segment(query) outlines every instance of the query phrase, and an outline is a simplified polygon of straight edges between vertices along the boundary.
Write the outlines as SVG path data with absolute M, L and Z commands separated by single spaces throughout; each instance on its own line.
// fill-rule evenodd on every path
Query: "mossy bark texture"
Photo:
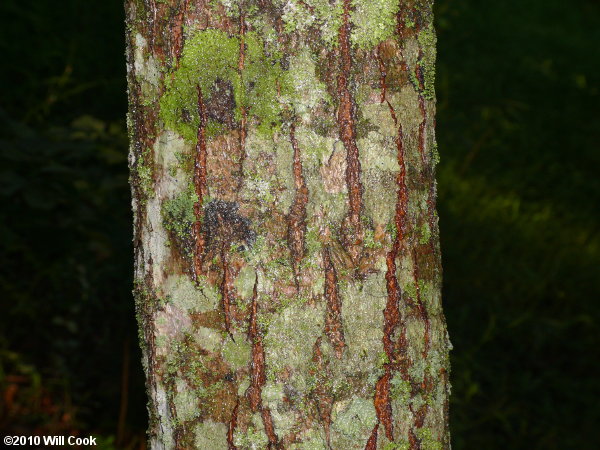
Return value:
M 434 73 L 435 47 L 431 0 L 126 0 L 131 185 L 133 193 L 135 259 L 135 295 L 149 400 L 149 442 L 152 449 L 448 449 L 449 344 L 440 299 L 441 273 L 434 170 L 436 162 Z

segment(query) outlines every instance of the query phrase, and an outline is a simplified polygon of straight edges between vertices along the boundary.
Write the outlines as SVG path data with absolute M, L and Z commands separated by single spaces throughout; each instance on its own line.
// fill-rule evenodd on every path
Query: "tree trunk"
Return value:
M 149 400 L 149 440 L 151 448 L 246 449 L 352 449 L 448 448 L 449 343 L 441 307 L 441 273 L 434 172 L 436 162 L 434 78 L 435 48 L 431 0 L 126 0 L 131 185 L 133 193 L 135 260 L 135 295 Z

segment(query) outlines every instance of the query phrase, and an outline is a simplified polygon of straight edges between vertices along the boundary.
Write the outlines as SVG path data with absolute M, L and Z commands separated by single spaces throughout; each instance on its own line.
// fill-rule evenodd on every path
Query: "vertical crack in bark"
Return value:
M 425 89 L 425 80 L 421 62 L 424 56 L 422 49 L 420 49 L 415 69 L 415 76 L 418 82 L 419 98 L 419 108 L 422 120 L 419 126 L 418 145 L 422 163 L 424 171 L 426 162 L 425 151 L 426 130 L 427 116 L 426 112 L 425 99 L 423 94 Z
M 421 319 L 425 325 L 424 342 L 423 358 L 426 359 L 428 355 L 430 344 L 430 322 L 427 310 L 421 299 L 420 287 L 418 282 L 419 278 L 419 268 L 418 261 L 415 250 L 413 250 L 413 278 L 416 288 L 416 305 Z
M 325 273 L 324 292 L 326 304 L 325 333 L 335 350 L 337 359 L 341 359 L 346 344 L 345 343 L 342 320 L 342 304 L 337 285 L 337 274 L 334 266 L 332 262 L 329 248 L 325 247 L 323 251 L 323 261 Z
M 399 170 L 396 181 L 398 186 L 395 218 L 396 236 L 391 248 L 386 257 L 387 270 L 385 276 L 388 296 L 384 313 L 383 347 L 388 360 L 384 367 L 385 372 L 376 384 L 374 403 L 379 423 L 383 425 L 386 436 L 390 441 L 394 441 L 390 383 L 394 373 L 400 366 L 400 359 L 406 356 L 406 344 L 404 336 L 400 337 L 397 346 L 394 342 L 394 334 L 401 323 L 400 304 L 402 296 L 396 273 L 396 260 L 404 241 L 405 221 L 408 204 L 408 192 L 406 182 L 406 168 L 404 154 L 403 131 L 394 109 L 386 97 L 386 70 L 378 48 L 376 55 L 380 68 L 381 103 L 386 102 L 390 111 L 391 116 L 398 130 L 396 140 Z M 404 378 L 409 374 L 403 373 Z
M 363 189 L 361 179 L 361 167 L 358 148 L 356 142 L 356 126 L 355 119 L 356 107 L 351 89 L 350 82 L 352 63 L 350 37 L 350 18 L 351 0 L 343 0 L 343 22 L 340 27 L 338 36 L 340 61 L 339 72 L 337 79 L 337 87 L 340 104 L 337 117 L 339 128 L 339 134 L 347 153 L 346 179 L 349 195 L 349 209 L 345 234 L 346 243 L 354 263 L 357 262 L 362 242 L 362 228 L 360 218 L 362 207 L 362 197 Z
M 194 278 L 197 282 L 202 273 L 202 263 L 205 244 L 205 239 L 202 230 L 202 219 L 203 201 L 208 192 L 207 183 L 207 159 L 206 132 L 207 116 L 202 91 L 199 85 L 197 87 L 197 102 L 199 121 L 195 154 L 193 181 L 197 198 L 194 207 L 195 221 L 193 227 L 195 246 L 193 259 L 194 265 Z
M 321 343 L 322 337 L 318 337 L 313 347 L 313 354 L 312 361 L 316 364 L 316 369 L 311 375 L 317 376 L 318 380 L 314 392 L 316 399 L 316 407 L 319 417 L 323 424 L 326 438 L 327 448 L 331 450 L 331 445 L 330 441 L 333 405 L 335 400 L 331 392 L 323 381 L 332 375 L 325 364 L 321 348 Z
M 295 187 L 296 190 L 294 200 L 288 215 L 288 241 L 291 251 L 296 287 L 299 292 L 299 274 L 300 264 L 305 252 L 306 214 L 306 206 L 308 202 L 308 189 L 304 178 L 300 150 L 298 143 L 295 136 L 295 123 L 290 124 L 290 138 L 293 150 L 293 167 Z
M 377 448 L 377 443 L 378 433 L 379 423 L 377 423 L 373 429 L 371 434 L 366 444 L 365 449 L 366 450 L 376 450 Z
M 234 443 L 234 436 L 235 430 L 237 426 L 239 406 L 240 402 L 238 397 L 235 407 L 232 412 L 232 416 L 228 425 L 227 442 L 228 446 L 228 450 L 237 450 L 237 446 Z
M 235 342 L 231 330 L 231 305 L 232 283 L 233 282 L 229 265 L 227 249 L 229 243 L 226 241 L 222 244 L 221 251 L 221 258 L 223 269 L 223 277 L 221 287 L 222 304 L 224 315 L 225 329 L 233 341 Z
M 178 13 L 175 18 L 173 22 L 172 32 L 173 36 L 172 55 L 174 65 L 178 67 L 183 47 L 184 39 L 183 33 L 185 21 L 185 17 L 187 16 L 187 12 L 189 0 L 183 0 Z
M 269 441 L 268 448 L 280 448 L 279 440 L 276 434 L 273 419 L 269 408 L 262 405 L 262 389 L 266 382 L 265 353 L 262 338 L 258 328 L 257 316 L 258 312 L 258 296 L 257 292 L 258 278 L 257 274 L 254 285 L 248 334 L 249 339 L 252 343 L 251 378 L 251 383 L 246 393 L 252 411 L 261 413 L 264 429 Z

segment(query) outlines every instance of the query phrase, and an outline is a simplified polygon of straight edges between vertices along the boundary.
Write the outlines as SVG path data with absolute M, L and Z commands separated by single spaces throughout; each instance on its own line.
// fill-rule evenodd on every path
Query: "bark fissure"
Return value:
M 240 402 L 239 398 L 238 398 L 235 406 L 232 412 L 231 418 L 229 422 L 228 427 L 227 440 L 228 450 L 237 450 L 237 447 L 234 442 L 234 437 L 235 431 L 237 427 L 238 418 L 238 414 Z
M 203 202 L 205 197 L 208 193 L 207 180 L 207 144 L 206 135 L 207 115 L 202 91 L 199 85 L 197 87 L 197 105 L 199 118 L 199 122 L 195 152 L 194 169 L 193 182 L 197 199 L 194 206 L 195 221 L 193 225 L 193 229 L 195 244 L 193 259 L 194 265 L 194 277 L 197 282 L 202 274 L 202 266 L 205 243 L 205 239 L 202 228 L 203 210 Z
M 232 340 L 234 340 L 232 332 L 232 313 L 231 313 L 233 289 L 232 283 L 233 283 L 228 256 L 228 250 L 229 242 L 225 241 L 222 245 L 220 253 L 223 273 L 221 288 L 222 306 L 224 315 L 225 331 L 228 333 Z
M 356 124 L 355 120 L 356 108 L 351 83 L 352 58 L 351 51 L 350 34 L 351 30 L 350 19 L 351 4 L 350 0 L 343 0 L 343 22 L 340 27 L 338 36 L 340 64 L 337 79 L 337 89 L 340 102 L 337 117 L 340 138 L 346 150 L 346 181 L 348 192 L 349 209 L 344 233 L 346 243 L 349 247 L 351 256 L 355 265 L 358 260 L 363 237 L 361 220 L 363 188 L 361 178 L 361 165 L 359 157 L 359 152 L 356 141 Z
M 272 416 L 270 409 L 262 404 L 262 391 L 266 381 L 266 374 L 265 353 L 263 339 L 258 324 L 258 294 L 257 290 L 258 280 L 258 276 L 256 276 L 253 291 L 248 332 L 248 337 L 252 344 L 251 357 L 251 368 L 250 373 L 251 383 L 246 393 L 249 402 L 250 408 L 253 412 L 260 412 L 263 424 L 269 443 L 269 448 L 279 448 L 279 440 L 276 434 Z
M 408 193 L 406 181 L 406 169 L 402 125 L 398 120 L 395 110 L 387 98 L 386 91 L 386 69 L 378 48 L 377 55 L 380 73 L 380 86 L 381 90 L 380 103 L 386 103 L 393 121 L 397 128 L 396 144 L 397 150 L 397 161 L 399 168 L 396 180 L 397 188 L 397 197 L 394 220 L 396 235 L 391 248 L 386 257 L 386 264 L 387 270 L 385 276 L 386 282 L 387 300 L 384 312 L 384 325 L 382 341 L 387 360 L 384 366 L 385 373 L 376 383 L 374 402 L 379 424 L 383 425 L 387 439 L 394 441 L 390 383 L 395 371 L 399 369 L 399 359 L 406 357 L 406 349 L 403 338 L 398 339 L 398 343 L 394 343 L 394 336 L 402 321 L 400 310 L 400 303 L 403 297 L 398 283 L 396 261 L 404 243 L 405 221 L 408 205 Z M 405 370 L 402 377 L 406 378 L 408 374 Z
M 298 292 L 300 288 L 299 283 L 300 265 L 305 253 L 306 215 L 306 206 L 308 202 L 308 190 L 304 176 L 301 158 L 301 152 L 295 134 L 295 124 L 292 122 L 290 126 L 290 139 L 293 150 L 293 167 L 295 190 L 295 194 L 294 199 L 288 214 L 288 241 L 291 251 L 296 287 Z
M 346 345 L 344 335 L 342 320 L 342 303 L 338 288 L 337 274 L 331 258 L 330 249 L 326 246 L 323 251 L 323 262 L 325 273 L 324 293 L 326 302 L 326 308 L 325 327 L 324 331 L 334 349 L 338 359 L 342 357 Z

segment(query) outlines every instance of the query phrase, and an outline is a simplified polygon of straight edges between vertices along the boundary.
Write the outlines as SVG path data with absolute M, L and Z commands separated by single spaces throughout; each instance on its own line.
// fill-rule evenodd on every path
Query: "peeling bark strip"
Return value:
M 248 333 L 248 338 L 252 342 L 251 361 L 251 383 L 246 393 L 252 412 L 260 411 L 263 423 L 269 442 L 269 448 L 277 448 L 279 445 L 279 440 L 276 434 L 271 413 L 268 407 L 262 406 L 262 389 L 266 382 L 265 355 L 264 347 L 262 337 L 258 328 L 257 318 L 258 310 L 258 295 L 257 290 L 258 280 L 258 276 L 256 276 L 254 285 L 250 318 Z
M 194 213 L 196 219 L 193 226 L 193 230 L 195 242 L 194 261 L 194 275 L 195 281 L 199 279 L 202 273 L 202 264 L 205 241 L 202 231 L 202 217 L 203 201 L 208 192 L 206 179 L 207 173 L 207 159 L 206 136 L 207 115 L 201 88 L 197 85 L 197 102 L 199 121 L 194 166 L 194 174 L 193 181 L 197 200 L 194 205 Z
M 350 14 L 351 4 L 350 0 L 344 0 L 343 7 L 343 21 L 338 34 L 340 60 L 339 71 L 337 79 L 339 101 L 338 118 L 339 134 L 347 153 L 346 180 L 349 196 L 349 212 L 348 217 L 350 228 L 347 232 L 346 240 L 353 239 L 349 243 L 351 247 L 361 246 L 362 241 L 362 228 L 360 218 L 362 210 L 362 198 L 363 188 L 361 180 L 361 166 L 359 158 L 359 152 L 356 142 L 356 128 L 355 119 L 356 107 L 351 90 L 350 80 L 352 65 L 350 37 Z M 359 253 L 355 249 L 351 254 L 355 263 Z
M 290 139 L 293 150 L 293 168 L 295 187 L 295 196 L 288 215 L 288 241 L 291 251 L 292 256 L 297 288 L 298 290 L 299 267 L 305 252 L 306 214 L 306 206 L 308 202 L 308 189 L 304 178 L 301 158 L 299 146 L 295 136 L 295 123 L 290 124 Z
M 341 313 L 342 304 L 337 285 L 337 275 L 331 259 L 330 251 L 327 246 L 323 251 L 323 261 L 325 274 L 324 292 L 326 303 L 325 333 L 335 350 L 337 358 L 341 358 L 345 347 L 345 342 L 342 321 L 342 311 Z

